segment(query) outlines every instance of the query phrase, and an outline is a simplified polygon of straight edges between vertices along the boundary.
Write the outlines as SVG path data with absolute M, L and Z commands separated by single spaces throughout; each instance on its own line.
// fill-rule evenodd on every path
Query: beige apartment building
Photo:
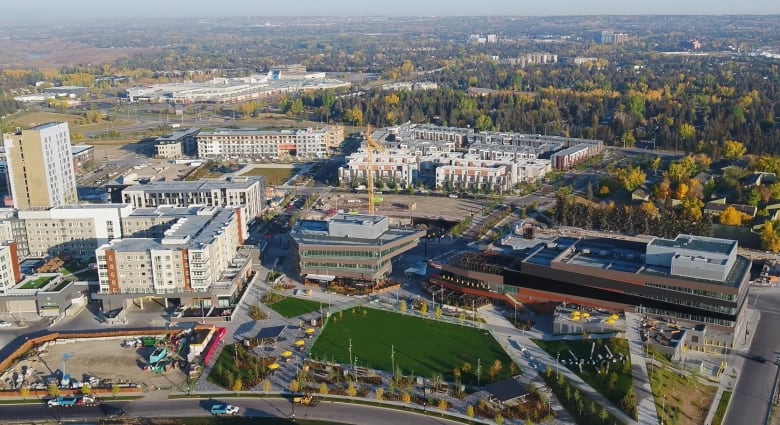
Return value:
M 245 160 L 260 160 L 322 158 L 327 157 L 331 148 L 338 147 L 344 139 L 344 128 L 340 126 L 327 126 L 321 129 L 310 128 L 293 130 L 222 129 L 201 132 L 196 136 L 198 157 L 205 159 Z
M 21 281 L 22 277 L 19 265 L 19 257 L 16 249 L 16 245 L 13 241 L 12 242 L 0 245 L 0 295 L 5 295 L 9 289 Z
M 180 298 L 186 303 L 198 298 L 205 306 L 218 305 L 229 305 L 251 273 L 252 258 L 239 252 L 240 238 L 238 214 L 234 210 L 215 207 L 190 208 L 187 213 L 180 209 L 170 212 L 176 219 L 159 238 L 126 238 L 113 240 L 101 246 L 95 251 L 100 283 L 98 298 L 124 300 L 131 298 L 161 295 L 165 298 Z
M 28 130 L 17 129 L 15 132 L 2 134 L 7 164 L 10 186 L 14 207 L 21 210 L 49 208 L 64 205 L 72 205 L 78 202 L 73 158 L 68 123 L 47 123 Z
M 128 204 L 83 204 L 60 206 L 44 210 L 18 210 L 18 219 L 23 222 L 27 233 L 26 246 L 27 250 L 26 255 L 35 258 L 42 258 L 50 256 L 72 257 L 86 260 L 92 258 L 97 247 L 113 239 L 122 237 L 122 218 L 128 216 L 132 211 L 132 207 Z

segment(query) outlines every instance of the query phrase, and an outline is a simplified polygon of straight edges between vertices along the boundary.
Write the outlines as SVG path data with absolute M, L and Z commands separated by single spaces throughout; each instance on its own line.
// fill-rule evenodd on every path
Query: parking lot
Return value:
M 161 374 L 143 370 L 149 355 L 153 351 L 153 347 L 131 348 L 122 348 L 122 339 L 74 341 L 60 340 L 55 344 L 50 343 L 43 349 L 24 357 L 13 365 L 9 371 L 3 371 L 0 387 L 7 389 L 14 389 L 14 382 L 29 384 L 33 386 L 37 383 L 44 388 L 48 378 L 61 376 L 63 366 L 72 379 L 79 382 L 89 381 L 90 377 L 96 378 L 109 387 L 114 383 L 133 383 L 146 387 L 174 387 L 186 389 L 187 381 L 185 373 L 177 368 Z M 19 374 L 27 375 L 20 379 Z

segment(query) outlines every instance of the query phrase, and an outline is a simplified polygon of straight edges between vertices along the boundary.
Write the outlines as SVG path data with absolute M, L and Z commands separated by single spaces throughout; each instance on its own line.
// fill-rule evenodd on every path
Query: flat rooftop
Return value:
M 343 247 L 354 246 L 379 246 L 393 242 L 400 239 L 418 234 L 420 238 L 425 235 L 425 231 L 414 229 L 391 228 L 375 239 L 352 237 L 347 238 L 334 236 L 301 233 L 300 231 L 291 231 L 290 236 L 297 241 L 299 245 L 330 245 Z
M 49 123 L 44 123 L 31 128 L 30 130 L 37 131 L 60 125 L 61 124 L 66 124 L 63 122 L 47 122 Z
M 131 185 L 122 192 L 129 192 L 140 191 L 148 193 L 188 192 L 206 192 L 214 190 L 231 189 L 248 189 L 258 181 L 264 180 L 262 177 L 250 177 L 246 178 L 235 178 L 231 180 L 182 181 L 153 181 L 148 183 Z
M 676 248 L 713 253 L 724 255 L 728 255 L 737 245 L 737 241 L 680 234 L 673 240 L 658 238 L 653 239 L 649 245 L 672 248 Z
M 162 205 L 164 206 L 137 208 L 133 210 L 129 217 L 178 217 L 209 214 L 213 214 L 215 207 L 195 206 L 180 207 L 178 206 Z

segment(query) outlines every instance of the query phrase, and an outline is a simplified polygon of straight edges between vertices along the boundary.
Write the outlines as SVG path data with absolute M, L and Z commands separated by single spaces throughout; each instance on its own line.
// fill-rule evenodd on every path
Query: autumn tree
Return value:
M 382 388 L 377 388 L 375 391 L 375 399 L 378 401 L 382 401 L 384 396 L 384 389 Z
M 743 143 L 733 140 L 726 140 L 724 143 L 723 151 L 722 155 L 724 159 L 731 161 L 737 160 L 746 154 L 747 150 Z
M 772 221 L 767 221 L 763 226 L 763 228 L 760 237 L 762 249 L 770 251 L 775 253 L 780 252 L 780 236 L 778 236 L 774 228 L 776 223 L 770 222 Z
M 475 415 L 474 407 L 472 405 L 468 405 L 465 412 L 466 416 L 469 418 L 469 424 L 470 424 Z
M 448 404 L 446 400 L 444 399 L 440 399 L 438 404 L 438 408 L 443 411 L 446 411 L 448 407 Z
M 408 404 L 411 402 L 411 397 L 409 393 L 408 392 L 404 392 L 401 397 L 403 403 Z
M 476 119 L 475 123 L 475 127 L 480 131 L 485 131 L 493 129 L 493 123 L 491 118 L 487 115 L 481 114 Z
M 434 311 L 434 317 L 438 320 L 440 319 L 443 313 L 441 307 L 439 306 L 437 306 Z
M 405 300 L 401 300 L 399 306 L 401 314 L 406 314 L 407 309 L 407 305 Z
M 702 217 L 702 208 L 704 207 L 704 203 L 700 200 L 696 198 L 685 198 L 682 203 L 683 213 L 684 215 L 694 221 L 699 221 Z
M 720 224 L 732 226 L 739 226 L 750 218 L 748 214 L 736 210 L 733 206 L 729 206 L 720 214 L 719 219 Z
M 427 316 L 428 311 L 428 307 L 427 303 L 423 302 L 420 307 L 420 314 L 423 316 Z
M 679 183 L 675 191 L 675 193 L 674 198 L 680 200 L 684 199 L 687 195 L 689 190 L 689 186 L 685 183 L 681 182 L 682 183 Z
M 627 191 L 632 192 L 644 183 L 646 179 L 646 175 L 640 167 L 632 166 L 625 168 L 620 168 L 615 171 L 614 175 L 619 184 L 627 190 Z
M 231 388 L 233 392 L 237 393 L 243 390 L 243 383 L 240 377 L 239 377 L 235 379 Z
M 357 389 L 354 383 L 355 382 L 350 381 L 346 392 L 349 397 L 356 397 L 357 393 Z
M 289 390 L 294 393 L 298 391 L 300 386 L 298 381 L 296 380 L 292 380 L 289 384 Z

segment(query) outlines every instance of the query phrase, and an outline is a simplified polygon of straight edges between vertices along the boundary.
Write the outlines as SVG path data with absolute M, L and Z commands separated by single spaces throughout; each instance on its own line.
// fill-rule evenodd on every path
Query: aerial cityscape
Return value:
M 773 2 L 757 0 L 725 5 L 699 1 L 632 4 L 603 0 L 518 6 L 508 0 L 476 4 L 466 2 L 370 4 L 349 0 L 252 5 L 138 1 L 109 8 L 91 0 L 64 3 L 36 0 L 10 4 L 0 20 L 0 417 L 2 424 L 377 424 L 780 425 L 780 337 L 773 328 L 780 320 L 780 8 Z

